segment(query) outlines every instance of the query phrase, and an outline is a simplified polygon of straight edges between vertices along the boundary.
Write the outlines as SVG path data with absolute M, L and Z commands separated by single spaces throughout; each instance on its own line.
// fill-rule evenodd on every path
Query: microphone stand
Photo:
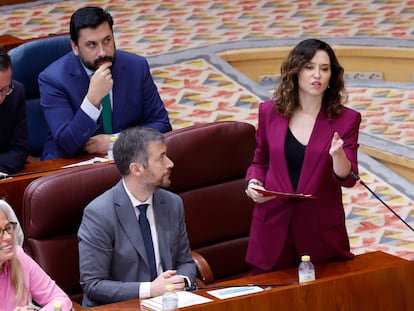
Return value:
M 377 199 L 389 210 L 398 218 L 413 232 L 414 232 L 414 229 L 404 220 L 389 206 L 372 190 L 363 182 L 357 174 L 352 171 L 351 170 L 350 175 L 361 184 Z

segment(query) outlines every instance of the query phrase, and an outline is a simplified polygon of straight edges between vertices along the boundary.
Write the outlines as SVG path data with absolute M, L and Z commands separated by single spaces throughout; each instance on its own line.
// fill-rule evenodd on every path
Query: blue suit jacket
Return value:
M 89 79 L 79 59 L 74 53 L 70 52 L 47 67 L 39 76 L 39 87 L 41 95 L 41 103 L 49 129 L 49 136 L 45 145 L 42 159 L 49 159 L 63 157 L 73 157 L 83 153 L 83 147 L 90 137 L 103 132 L 102 123 L 94 121 L 80 109 L 81 104 L 88 91 Z M 131 53 L 117 50 L 115 56 L 115 60 L 111 69 L 114 82 L 113 90 L 113 132 L 116 133 L 133 126 L 142 126 L 154 128 L 164 133 L 171 130 L 168 114 L 161 99 L 151 76 L 148 64 L 145 58 Z
M 8 95 L 0 106 L 0 171 L 9 174 L 15 173 L 23 168 L 28 154 L 28 138 L 26 118 L 25 93 L 23 85 L 19 82 L 13 80 L 14 90 L 10 95 Z
M 324 112 L 320 111 L 307 147 L 296 193 L 311 194 L 316 195 L 318 199 L 305 199 L 277 198 L 261 204 L 256 204 L 254 209 L 246 261 L 264 270 L 270 270 L 276 263 L 284 246 L 289 226 L 292 225 L 295 245 L 300 255 L 306 254 L 310 255 L 312 262 L 354 258 L 350 252 L 349 241 L 346 231 L 341 186 L 350 187 L 354 185 L 356 181 L 350 176 L 344 180 L 338 179 L 333 171 L 332 157 L 328 155 L 333 135 L 336 130 L 344 141 L 344 150 L 351 163 L 353 172 L 358 173 L 357 155 L 359 126 L 362 116 L 357 112 L 345 107 L 342 114 L 332 119 L 328 119 Z M 289 174 L 285 156 L 285 141 L 290 120 L 278 114 L 272 107 L 272 102 L 267 102 L 259 105 L 259 121 L 257 133 L 257 146 L 252 163 L 247 172 L 247 179 L 256 178 L 263 181 L 266 189 L 290 193 L 294 192 Z
M 150 272 L 142 236 L 134 209 L 121 181 L 118 184 L 94 200 L 85 208 L 83 217 L 78 234 L 79 242 L 80 281 L 84 292 L 83 306 L 87 307 L 138 298 L 140 282 L 150 282 Z M 160 257 L 163 270 L 176 269 L 178 274 L 189 276 L 190 282 L 195 282 L 196 268 L 192 257 L 186 230 L 183 204 L 180 196 L 161 189 L 154 193 L 153 200 L 154 216 L 157 228 Z

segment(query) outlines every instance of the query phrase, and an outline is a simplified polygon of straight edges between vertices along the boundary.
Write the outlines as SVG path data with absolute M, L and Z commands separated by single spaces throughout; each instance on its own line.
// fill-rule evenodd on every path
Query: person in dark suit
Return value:
M 109 13 L 98 7 L 85 7 L 76 11 L 72 16 L 70 22 L 70 31 L 72 51 L 51 64 L 38 77 L 41 99 L 41 103 L 48 125 L 50 134 L 44 148 L 42 159 L 50 159 L 62 157 L 74 157 L 85 152 L 93 154 L 106 154 L 112 136 L 129 127 L 138 125 L 156 129 L 163 133 L 171 130 L 168 114 L 161 99 L 151 76 L 148 63 L 144 57 L 116 49 L 113 32 L 113 19 Z M 109 94 L 109 110 L 111 115 L 108 127 L 105 126 L 105 105 L 100 103 Z
M 256 204 L 254 210 L 246 259 L 252 266 L 252 274 L 298 266 L 302 255 L 310 255 L 313 262 L 353 259 L 354 255 L 350 251 L 349 241 L 346 229 L 341 187 L 352 187 L 356 181 L 349 173 L 353 172 L 358 173 L 357 157 L 359 125 L 362 119 L 359 113 L 344 106 L 348 96 L 344 85 L 343 70 L 330 46 L 325 42 L 315 39 L 308 39 L 299 43 L 290 53 L 281 67 L 281 76 L 272 100 L 261 104 L 259 108 L 259 120 L 257 132 L 257 146 L 252 163 L 248 169 L 246 177 L 248 184 L 245 192 Z M 290 198 L 272 195 L 268 196 L 258 193 L 258 188 L 289 193 L 312 194 L 317 198 Z
M 184 275 L 192 285 L 196 275 L 196 267 L 192 257 L 186 230 L 183 203 L 179 196 L 163 189 L 170 185 L 170 174 L 174 164 L 167 156 L 164 135 L 153 129 L 141 127 L 134 127 L 121 132 L 113 148 L 114 159 L 122 178 L 116 185 L 92 201 L 85 209 L 78 233 L 79 245 L 80 281 L 84 291 L 83 306 L 87 307 L 137 298 L 144 298 L 162 295 L 167 284 L 174 284 L 174 289 L 181 290 L 185 287 Z M 148 205 L 146 213 L 150 226 L 151 235 L 150 250 L 145 247 L 145 236 L 140 225 L 142 213 L 139 208 L 143 203 Z
M 19 82 L 12 79 L 12 68 L 11 59 L 4 49 L 0 48 L 0 175 L 4 176 L 15 173 L 23 168 L 28 154 L 28 139 L 25 103 L 25 93 L 24 86 Z

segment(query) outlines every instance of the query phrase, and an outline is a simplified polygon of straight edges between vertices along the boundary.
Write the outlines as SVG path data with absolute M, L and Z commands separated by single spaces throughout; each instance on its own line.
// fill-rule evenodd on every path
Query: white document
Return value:
M 96 163 L 100 163 L 113 161 L 111 160 L 106 158 L 100 157 L 95 157 L 95 158 L 88 160 L 72 164 L 61 167 L 63 168 L 67 168 L 80 166 L 93 164 Z
M 191 292 L 185 291 L 177 291 L 178 299 L 178 307 L 181 308 L 189 306 L 196 305 L 204 303 L 210 302 L 213 300 Z M 157 297 L 146 299 L 141 300 L 141 306 L 143 306 L 152 310 L 162 310 L 162 296 L 157 296 Z
M 256 286 L 240 286 L 236 287 L 232 287 L 220 289 L 215 290 L 207 291 L 207 293 L 219 299 L 225 299 L 240 296 L 263 291 L 262 287 Z

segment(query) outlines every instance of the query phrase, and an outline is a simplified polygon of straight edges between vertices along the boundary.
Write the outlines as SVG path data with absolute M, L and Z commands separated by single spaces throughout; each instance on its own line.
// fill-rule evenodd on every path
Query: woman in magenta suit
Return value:
M 315 39 L 308 39 L 299 43 L 290 53 L 281 68 L 281 76 L 272 100 L 261 104 L 259 108 L 259 119 L 257 131 L 257 146 L 252 163 L 248 169 L 246 178 L 248 182 L 246 193 L 256 204 L 254 209 L 248 249 L 246 259 L 252 266 L 252 274 L 298 266 L 302 254 L 310 255 L 313 262 L 353 259 L 354 255 L 350 251 L 349 241 L 346 229 L 341 187 L 352 187 L 356 181 L 350 174 L 351 171 L 357 173 L 358 168 L 357 164 L 358 134 L 361 117 L 359 113 L 344 106 L 348 96 L 344 85 L 343 70 L 330 46 L 325 42 Z M 312 194 L 317 198 L 289 198 L 278 196 L 266 196 L 255 190 L 259 188 L 289 193 Z

